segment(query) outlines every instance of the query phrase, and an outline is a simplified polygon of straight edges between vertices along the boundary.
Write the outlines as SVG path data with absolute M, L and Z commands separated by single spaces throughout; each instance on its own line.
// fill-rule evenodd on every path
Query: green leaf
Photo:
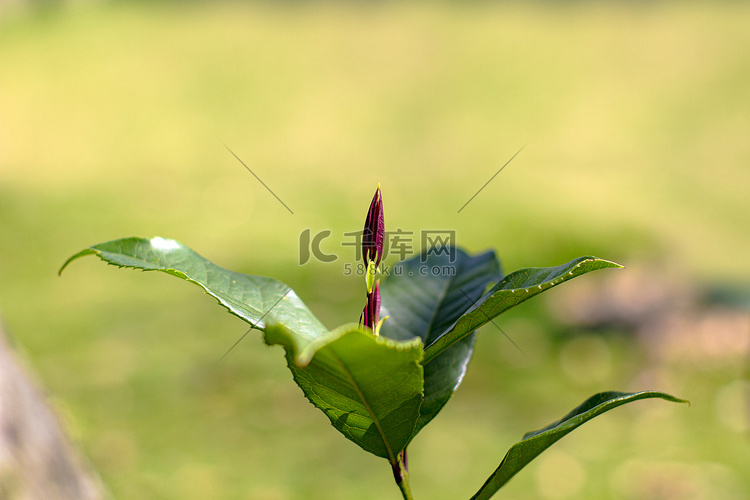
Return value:
M 380 329 L 381 336 L 402 340 L 418 337 L 426 344 L 432 342 L 451 325 L 482 296 L 487 286 L 498 281 L 502 277 L 499 263 L 493 251 L 472 257 L 457 248 L 445 249 L 446 253 L 433 253 L 412 258 L 394 266 L 380 287 L 382 304 L 381 317 L 389 316 Z M 431 363 L 424 366 L 424 398 L 419 419 L 414 434 L 427 424 L 446 404 L 462 381 L 473 353 L 474 335 L 470 334 L 444 351 Z
M 686 403 L 688 402 L 662 392 L 648 391 L 633 393 L 611 392 L 598 393 L 588 399 L 561 419 L 542 429 L 525 434 L 523 440 L 512 446 L 507 453 L 499 466 L 492 474 L 471 500 L 485 500 L 490 498 L 517 473 L 535 458 L 560 439 L 584 423 L 603 413 L 621 405 L 642 399 L 653 398 L 660 398 L 671 402 Z
M 233 272 L 217 266 L 176 241 L 157 237 L 152 239 L 126 238 L 93 246 L 71 257 L 60 269 L 60 273 L 74 260 L 87 255 L 94 255 L 113 265 L 167 273 L 198 285 L 232 313 L 259 329 L 265 330 L 264 340 L 268 345 L 279 344 L 284 347 L 289 368 L 308 399 L 325 413 L 339 431 L 364 449 L 395 463 L 397 455 L 408 443 L 419 416 L 423 387 L 422 365 L 423 344 L 419 339 L 403 342 L 374 337 L 371 332 L 354 325 L 328 332 L 290 288 L 276 279 Z
M 258 329 L 264 329 L 269 319 L 282 324 L 297 332 L 298 336 L 308 340 L 314 340 L 328 332 L 291 288 L 276 279 L 233 272 L 215 265 L 189 248 L 176 241 L 159 237 L 148 239 L 131 237 L 95 245 L 72 256 L 60 269 L 59 274 L 74 260 L 87 255 L 95 255 L 110 264 L 150 271 L 161 271 L 198 285 L 229 311 Z
M 418 339 L 400 341 L 374 336 L 370 330 L 354 325 L 343 326 L 311 343 L 283 325 L 270 324 L 265 331 L 265 340 L 268 345 L 278 344 L 284 346 L 288 366 L 295 380 L 309 400 L 326 414 L 335 428 L 366 451 L 387 459 L 393 464 L 397 462 L 397 456 L 408 444 L 419 416 L 419 408 L 422 400 L 423 380 L 421 361 L 423 353 L 423 343 Z
M 424 364 L 428 364 L 442 352 L 497 316 L 509 309 L 532 297 L 566 281 L 595 270 L 606 268 L 621 268 L 619 264 L 594 257 L 581 257 L 563 265 L 546 268 L 527 268 L 516 271 L 508 275 L 483 295 L 481 299 L 435 340 L 426 344 Z

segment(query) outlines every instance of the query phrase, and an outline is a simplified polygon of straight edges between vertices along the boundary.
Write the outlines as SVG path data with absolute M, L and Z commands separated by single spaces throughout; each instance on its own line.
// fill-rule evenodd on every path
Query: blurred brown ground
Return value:
M 31 377 L 21 365 L 12 351 L 0 326 L 0 498 L 4 500 L 97 500 L 105 498 L 100 482 L 78 455 L 65 435 L 58 419 Z

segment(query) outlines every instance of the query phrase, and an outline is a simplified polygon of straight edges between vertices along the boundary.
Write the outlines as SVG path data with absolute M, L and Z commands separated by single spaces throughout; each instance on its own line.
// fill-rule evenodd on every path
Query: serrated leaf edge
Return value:
M 538 285 L 508 289 L 502 287 L 520 274 L 546 269 L 552 269 L 570 264 L 570 262 L 557 266 L 524 268 L 511 272 L 493 286 L 478 300 L 468 308 L 464 312 L 457 320 L 425 347 L 425 355 L 423 364 L 428 363 L 449 347 L 471 333 L 471 331 L 447 345 L 442 349 L 437 351 L 431 348 L 452 331 L 465 315 L 477 309 L 495 294 L 509 291 L 512 295 L 529 293 L 533 288 L 538 288 L 540 293 L 554 287 L 571 278 L 566 276 L 578 277 L 574 271 L 589 262 L 598 262 L 604 265 L 600 268 L 595 270 L 606 268 L 622 268 L 625 267 L 615 262 L 592 256 L 584 256 L 573 260 L 580 260 L 575 266 L 566 273 L 550 281 L 545 281 Z M 495 316 L 486 315 L 486 320 L 484 324 L 492 320 Z

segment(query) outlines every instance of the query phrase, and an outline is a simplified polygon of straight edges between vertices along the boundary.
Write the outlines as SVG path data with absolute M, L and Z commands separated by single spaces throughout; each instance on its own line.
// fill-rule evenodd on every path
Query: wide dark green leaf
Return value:
M 271 323 L 266 329 L 265 340 L 268 345 L 278 344 L 284 346 L 288 365 L 296 382 L 309 400 L 326 414 L 336 429 L 367 451 L 396 463 L 398 454 L 406 447 L 412 435 L 419 415 L 423 386 L 422 365 L 423 345 L 420 339 L 400 341 L 374 336 L 370 330 L 354 325 L 340 327 L 329 334 L 307 344 L 294 332 L 284 326 Z
M 487 286 L 501 279 L 500 265 L 493 251 L 474 256 L 470 256 L 456 248 L 447 249 L 443 252 L 418 256 L 395 265 L 381 286 L 382 308 L 380 317 L 388 316 L 381 329 L 381 335 L 394 339 L 403 340 L 419 337 L 426 344 L 432 342 L 474 304 L 483 294 Z M 470 334 L 444 351 L 424 368 L 424 399 L 419 420 L 415 429 L 415 434 L 441 410 L 461 383 L 473 352 L 474 335 Z
M 545 268 L 527 268 L 516 271 L 508 275 L 490 289 L 465 313 L 432 342 L 426 344 L 424 362 L 425 366 L 448 348 L 461 340 L 481 326 L 489 322 L 495 317 L 526 300 L 568 280 L 595 270 L 612 267 L 619 268 L 619 264 L 594 257 L 581 257 L 563 265 Z
M 158 237 L 150 239 L 131 237 L 95 245 L 72 256 L 60 269 L 60 273 L 74 260 L 87 255 L 95 255 L 109 264 L 149 271 L 161 271 L 198 285 L 207 293 L 217 299 L 222 306 L 254 327 L 262 330 L 270 319 L 287 326 L 306 339 L 313 340 L 329 332 L 290 287 L 276 279 L 239 273 L 219 267 L 177 241 Z
M 525 434 L 523 440 L 512 446 L 505 456 L 501 463 L 471 500 L 486 500 L 490 498 L 519 471 L 548 448 L 560 439 L 584 423 L 603 413 L 621 405 L 642 399 L 653 398 L 659 398 L 673 402 L 688 403 L 686 401 L 662 392 L 648 391 L 633 393 L 611 392 L 598 393 L 588 399 L 559 420 L 542 429 Z

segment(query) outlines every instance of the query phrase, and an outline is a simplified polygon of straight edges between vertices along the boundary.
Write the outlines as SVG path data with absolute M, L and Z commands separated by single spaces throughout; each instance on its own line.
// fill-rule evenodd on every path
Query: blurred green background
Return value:
M 410 447 L 413 488 L 418 499 L 468 499 L 522 434 L 557 419 L 591 394 L 602 390 L 660 389 L 691 400 L 691 408 L 652 400 L 616 410 L 572 433 L 518 475 L 497 498 L 525 499 L 750 499 L 747 380 L 750 334 L 746 297 L 750 276 L 750 4 L 742 2 L 89 2 L 31 7 L 0 3 L 0 315 L 15 345 L 43 383 L 65 425 L 117 499 L 398 499 L 388 464 L 362 452 L 338 434 L 292 382 L 280 349 L 266 349 L 254 331 L 219 363 L 219 358 L 247 329 L 197 289 L 170 277 L 109 268 L 92 258 L 76 263 L 59 279 L 55 272 L 68 256 L 89 245 L 125 236 L 171 236 L 226 268 L 277 277 L 292 286 L 329 328 L 357 319 L 363 303 L 363 282 L 343 270 L 354 258 L 340 247 L 343 232 L 359 230 L 376 184 L 382 183 L 387 229 L 456 229 L 458 244 L 473 252 L 495 247 L 506 269 L 555 265 L 589 253 L 623 263 L 628 268 L 580 278 L 502 316 L 497 323 L 523 349 L 521 353 L 490 325 L 481 333 L 469 374 L 452 402 Z M 341 255 L 335 263 L 298 265 L 298 236 L 304 229 L 333 231 L 322 250 Z M 612 302 L 624 317 L 587 322 L 575 307 L 620 289 L 614 280 L 624 280 L 628 300 Z M 226 151 L 224 142 L 289 206 L 292 215 Z M 458 214 L 458 210 L 523 145 L 522 153 Z

